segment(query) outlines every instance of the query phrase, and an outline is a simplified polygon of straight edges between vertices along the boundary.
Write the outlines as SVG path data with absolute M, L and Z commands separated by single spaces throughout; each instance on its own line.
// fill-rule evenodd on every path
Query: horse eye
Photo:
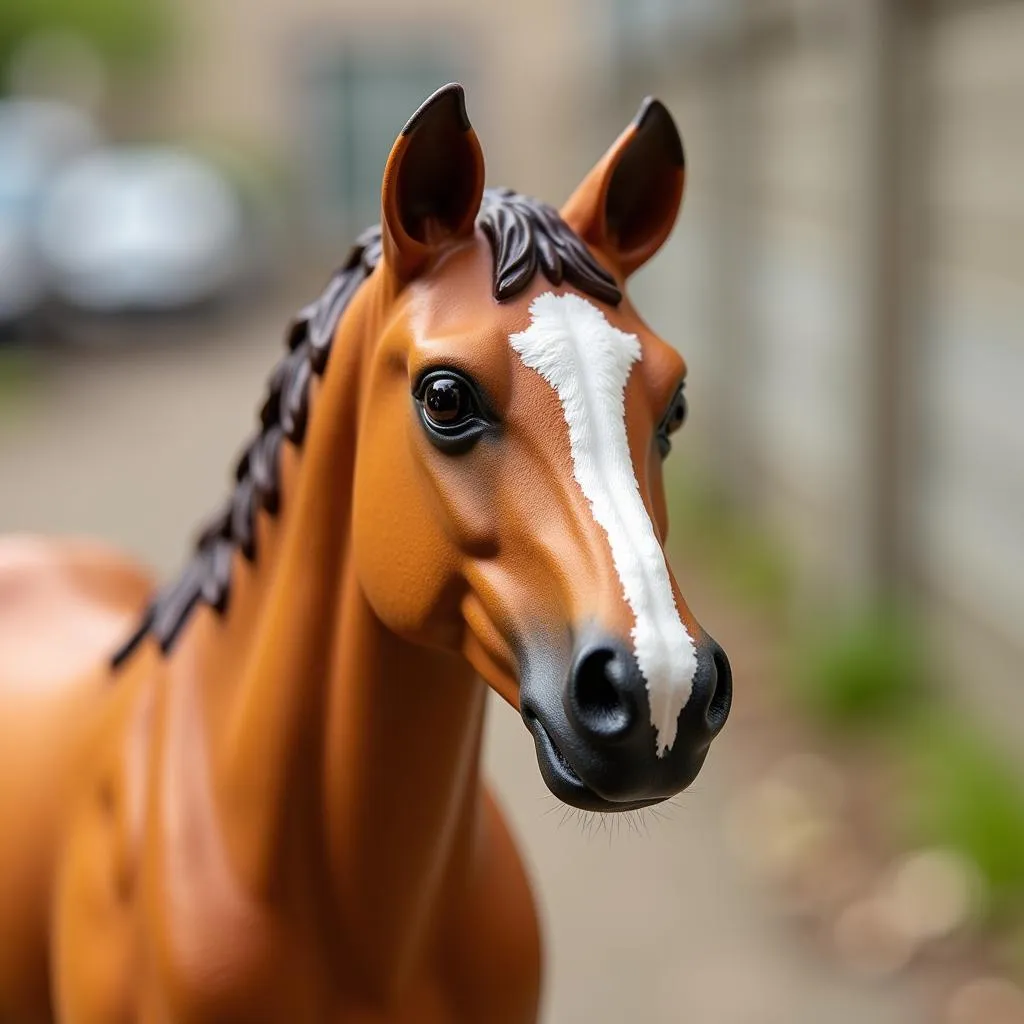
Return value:
M 428 440 L 446 454 L 461 454 L 469 450 L 479 438 L 496 426 L 496 420 L 485 397 L 471 379 L 454 370 L 439 368 L 420 378 L 413 393 Z
M 426 416 L 437 425 L 448 426 L 455 424 L 471 410 L 470 401 L 461 382 L 451 377 L 438 377 L 428 382 L 423 395 L 423 404 Z
M 659 450 L 663 458 L 667 456 L 671 448 L 670 436 L 682 427 L 687 417 L 688 407 L 682 384 L 680 385 L 659 427 L 657 434 L 657 441 Z
M 668 434 L 673 433 L 682 427 L 686 420 L 688 411 L 688 407 L 685 395 L 681 386 L 674 398 L 665 422 L 665 429 Z

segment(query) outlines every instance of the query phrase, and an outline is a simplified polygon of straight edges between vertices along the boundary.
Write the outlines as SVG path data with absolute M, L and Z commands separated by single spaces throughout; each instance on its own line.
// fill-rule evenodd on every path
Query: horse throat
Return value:
M 461 656 L 417 648 L 389 632 L 377 619 L 351 574 L 340 610 L 339 647 L 328 698 L 324 758 L 324 816 L 331 885 L 337 912 L 346 921 L 347 955 L 357 966 L 357 976 L 377 997 L 394 993 L 411 976 L 433 934 L 442 926 L 447 905 L 462 882 L 458 867 L 470 855 L 481 794 L 479 764 L 486 691 Z
M 242 665 L 211 741 L 216 789 L 232 862 L 243 886 L 256 898 L 276 903 L 307 886 L 291 872 L 323 872 L 332 903 L 324 925 L 356 970 L 352 980 L 384 998 L 410 976 L 444 914 L 445 901 L 459 874 L 452 866 L 469 853 L 480 798 L 479 759 L 486 690 L 461 656 L 417 647 L 392 634 L 377 618 L 358 584 L 350 549 L 350 521 L 358 416 L 350 395 L 361 374 L 366 342 L 378 328 L 372 278 L 343 319 L 328 368 L 315 394 L 305 445 L 286 452 L 279 517 L 259 520 L 261 561 L 239 580 L 228 613 L 213 630 L 197 630 L 205 675 Z

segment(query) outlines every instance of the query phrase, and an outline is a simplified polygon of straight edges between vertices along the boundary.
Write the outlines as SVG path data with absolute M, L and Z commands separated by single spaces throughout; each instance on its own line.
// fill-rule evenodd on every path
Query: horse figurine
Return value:
M 537 1020 L 541 969 L 540 939 L 530 888 L 503 817 L 480 777 L 485 681 L 522 715 L 547 786 L 563 802 L 598 813 L 640 808 L 669 798 L 692 782 L 730 709 L 729 662 L 688 611 L 662 551 L 667 527 L 661 463 L 686 412 L 683 359 L 643 323 L 624 294 L 624 281 L 657 251 L 673 227 L 684 189 L 684 149 L 666 107 L 651 99 L 560 211 L 509 190 L 484 191 L 484 160 L 458 85 L 446 86 L 424 102 L 393 145 L 382 180 L 382 225 L 365 232 L 322 296 L 296 316 L 260 412 L 260 429 L 240 458 L 230 499 L 199 536 L 193 557 L 178 579 L 159 592 L 136 564 L 94 543 L 14 537 L 0 542 L 0 1023 L 5 1024 L 302 1024 L 503 1024 Z

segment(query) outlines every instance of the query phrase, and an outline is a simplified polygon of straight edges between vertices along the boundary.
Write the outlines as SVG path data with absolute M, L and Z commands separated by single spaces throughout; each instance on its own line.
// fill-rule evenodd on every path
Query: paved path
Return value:
M 511 710 L 495 703 L 489 722 L 488 767 L 522 838 L 542 900 L 548 940 L 547 1024 L 905 1024 L 919 1022 L 904 991 L 856 987 L 775 919 L 761 894 L 734 867 L 722 841 L 721 810 L 729 790 L 730 749 L 727 730 L 694 788 L 659 818 L 651 815 L 635 830 L 626 822 L 568 820 L 540 781 L 529 737 Z M 0 404 L 0 529 L 88 533 L 113 539 L 168 573 L 179 563 L 192 526 L 215 506 L 225 491 L 227 467 L 251 425 L 269 366 L 278 357 L 283 320 L 293 305 L 274 304 L 243 318 L 197 323 L 180 339 L 181 330 L 140 331 L 140 343 L 128 351 L 62 357 L 22 400 Z M 745 677 L 743 652 L 732 651 L 737 664 L 738 698 L 758 680 Z

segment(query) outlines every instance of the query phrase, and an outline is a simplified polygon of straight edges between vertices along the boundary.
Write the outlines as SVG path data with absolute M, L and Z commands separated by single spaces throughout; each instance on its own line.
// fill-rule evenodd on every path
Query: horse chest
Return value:
M 424 950 L 422 960 L 412 976 L 389 994 L 376 996 L 365 991 L 364 979 L 354 976 L 345 963 L 309 936 L 290 930 L 268 927 L 238 931 L 227 922 L 213 923 L 189 955 L 164 959 L 157 998 L 165 1019 L 176 1024 L 279 1024 L 283 1020 L 321 1024 L 515 1024 L 536 1024 L 539 987 L 539 952 L 532 904 L 507 891 L 477 894 L 480 903 L 455 908 L 441 935 Z
M 465 1021 L 485 1020 L 499 1024 L 531 1024 L 537 1019 L 541 972 L 541 941 L 533 893 L 517 849 L 504 820 L 489 793 L 483 807 L 483 826 L 477 854 L 465 875 L 464 884 L 441 939 L 447 969 L 444 980 L 458 994 Z
M 392 998 L 366 1002 L 348 998 L 342 990 L 331 1024 L 504 1024 L 533 1024 L 537 1021 L 541 971 L 541 945 L 534 897 L 520 858 L 503 818 L 488 793 L 484 795 L 479 833 L 471 857 L 453 860 L 449 866 L 451 880 L 442 894 L 430 936 L 422 949 L 417 970 Z M 344 941 L 358 944 L 359 936 L 348 935 Z
M 163 919 L 161 984 L 174 1024 L 277 1023 L 288 1020 L 333 1024 L 518 1024 L 536 1022 L 540 977 L 540 947 L 534 902 L 517 853 L 497 812 L 489 803 L 483 839 L 473 857 L 455 872 L 455 880 L 440 902 L 431 928 L 409 977 L 393 979 L 385 962 L 375 984 L 361 976 L 349 951 L 360 947 L 360 935 L 340 934 L 330 944 L 304 914 L 277 919 L 208 887 L 204 871 L 181 869 L 175 878 L 189 881 L 190 892 L 179 892 Z

